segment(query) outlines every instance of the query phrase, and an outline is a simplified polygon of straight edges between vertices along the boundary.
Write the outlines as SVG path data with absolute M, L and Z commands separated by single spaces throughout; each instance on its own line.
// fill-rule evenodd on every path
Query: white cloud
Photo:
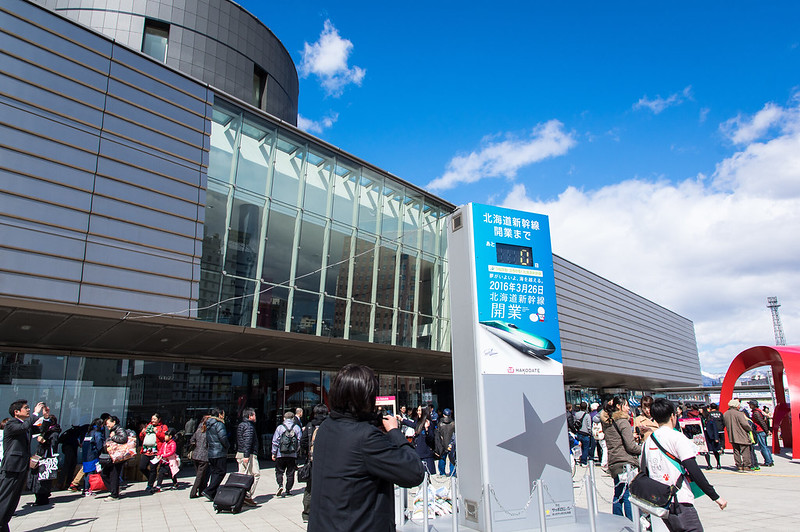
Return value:
M 338 119 L 338 113 L 331 112 L 328 115 L 317 121 L 306 118 L 298 114 L 297 124 L 298 128 L 316 134 L 322 134 L 325 130 L 330 128 Z
M 516 138 L 508 134 L 505 140 L 500 141 L 484 140 L 479 151 L 474 151 L 468 154 L 455 156 L 449 162 L 445 173 L 428 184 L 427 189 L 439 191 L 450 189 L 461 183 L 472 183 L 488 177 L 498 177 L 513 178 L 520 168 L 551 157 L 562 155 L 568 151 L 576 142 L 572 135 L 563 131 L 563 124 L 557 120 L 551 120 L 535 127 L 527 138 Z
M 318 41 L 311 43 L 305 42 L 300 67 L 301 76 L 305 78 L 312 74 L 318 77 L 321 84 L 329 96 L 337 97 L 341 95 L 345 87 L 351 83 L 360 86 L 366 73 L 366 69 L 356 66 L 349 67 L 348 62 L 354 45 L 350 40 L 342 38 L 330 20 L 326 20 Z
M 655 114 L 659 114 L 667 108 L 673 106 L 679 105 L 688 99 L 691 99 L 691 86 L 687 86 L 679 93 L 675 93 L 665 98 L 658 95 L 653 99 L 649 99 L 646 95 L 639 99 L 637 103 L 633 105 L 633 109 L 636 110 L 644 108 L 648 109 Z
M 767 141 L 744 146 L 742 150 L 719 163 L 713 176 L 688 179 L 679 183 L 631 179 L 593 191 L 583 191 L 570 186 L 557 199 L 546 201 L 528 199 L 524 185 L 517 184 L 501 203 L 507 207 L 540 212 L 550 216 L 554 252 L 585 267 L 694 321 L 703 370 L 723 373 L 734 356 L 749 346 L 774 344 L 771 316 L 766 306 L 767 296 L 778 296 L 787 340 L 790 345 L 800 343 L 800 154 L 800 105 L 781 110 L 784 121 L 780 134 Z
M 749 143 L 763 136 L 769 129 L 783 120 L 785 112 L 783 108 L 773 103 L 769 103 L 764 106 L 765 107 L 750 118 L 744 117 L 741 114 L 723 123 L 720 128 L 734 143 L 739 144 Z

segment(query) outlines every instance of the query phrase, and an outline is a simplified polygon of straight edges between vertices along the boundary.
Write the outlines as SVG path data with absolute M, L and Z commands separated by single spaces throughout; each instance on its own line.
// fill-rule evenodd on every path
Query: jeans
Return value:
M 582 434 L 577 434 L 577 438 L 580 442 L 582 447 L 581 454 L 580 463 L 583 465 L 587 465 L 588 461 L 590 445 L 591 436 Z
M 451 459 L 450 462 L 450 472 L 446 473 L 447 456 L 438 460 L 438 469 L 440 475 L 447 475 L 452 476 L 455 469 L 455 465 Z
M 767 443 L 767 432 L 759 431 L 756 433 L 758 446 L 765 463 L 765 465 L 773 465 L 773 460 L 772 454 Z
M 627 483 L 621 482 L 618 476 L 613 477 L 615 483 L 614 494 L 612 505 L 612 513 L 615 515 L 625 516 L 632 520 L 632 511 L 631 504 L 629 500 L 629 492 Z

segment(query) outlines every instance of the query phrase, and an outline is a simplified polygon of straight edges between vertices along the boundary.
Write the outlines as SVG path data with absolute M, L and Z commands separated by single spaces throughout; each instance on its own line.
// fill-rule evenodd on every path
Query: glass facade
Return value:
M 323 145 L 218 99 L 213 111 L 210 145 L 204 241 L 200 284 L 199 317 L 204 320 L 375 343 L 449 351 L 445 222 L 449 206 Z
M 304 408 L 306 421 L 317 403 L 329 404 L 328 395 L 330 383 L 336 372 L 282 368 L 237 370 L 194 364 L 159 361 L 129 360 L 50 354 L 14 352 L 0 352 L 0 404 L 7 405 L 18 399 L 27 399 L 32 405 L 41 400 L 47 403 L 63 428 L 87 423 L 104 412 L 116 415 L 130 428 L 137 430 L 148 421 L 154 412 L 158 412 L 169 426 L 182 430 L 191 419 L 198 420 L 214 406 L 226 410 L 229 432 L 240 419 L 243 408 L 256 408 L 258 433 L 264 435 L 272 433 L 287 409 Z M 398 376 L 391 374 L 380 374 L 381 395 L 398 395 L 398 405 L 404 404 L 412 408 L 423 402 L 434 400 L 437 407 L 452 406 L 452 389 L 450 380 L 442 396 L 430 395 L 428 380 L 415 376 Z

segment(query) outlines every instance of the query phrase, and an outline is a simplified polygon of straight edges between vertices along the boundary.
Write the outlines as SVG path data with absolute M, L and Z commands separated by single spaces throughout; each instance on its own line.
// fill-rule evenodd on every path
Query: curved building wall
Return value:
M 296 69 L 291 57 L 277 37 L 261 22 L 240 6 L 227 0 L 213 0 L 190 2 L 182 0 L 33 0 L 40 4 L 96 30 L 124 45 L 142 51 L 146 33 L 151 31 L 158 39 L 162 34 L 168 41 L 163 62 L 218 89 L 255 106 L 293 125 L 297 123 L 299 85 Z

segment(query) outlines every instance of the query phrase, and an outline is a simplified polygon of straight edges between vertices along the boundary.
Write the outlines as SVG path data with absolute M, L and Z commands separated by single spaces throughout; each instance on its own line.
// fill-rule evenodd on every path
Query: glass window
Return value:
M 396 396 L 396 375 L 379 374 L 379 395 L 384 396 Z
M 265 200 L 247 193 L 236 191 L 234 196 L 230 222 L 225 265 L 226 274 L 252 279 L 256 276 L 259 248 L 261 240 L 262 210 Z
M 420 228 L 422 200 L 420 195 L 407 190 L 407 192 L 403 202 L 404 206 L 403 211 L 403 245 L 413 247 L 419 249 L 419 232 Z
M 438 250 L 438 239 L 443 237 L 445 227 L 442 223 L 445 214 L 439 209 L 426 203 L 423 209 L 422 222 L 422 248 L 426 253 L 435 254 Z
M 222 271 L 223 249 L 227 223 L 227 207 L 229 186 L 221 184 L 209 178 L 206 196 L 205 217 L 203 226 L 204 234 L 201 263 L 202 269 L 217 271 Z
M 406 312 L 398 312 L 397 340 L 396 345 L 407 347 L 411 347 L 413 344 L 414 328 L 414 314 Z
M 267 237 L 264 252 L 264 258 L 262 268 L 262 280 L 276 284 L 286 283 L 290 280 L 292 253 L 294 246 L 295 222 L 297 214 L 297 210 L 275 203 L 271 203 L 267 226 Z
M 403 310 L 410 311 L 414 311 L 414 301 L 417 273 L 417 260 L 416 251 L 404 248 L 400 255 L 400 260 L 399 275 L 397 284 L 398 296 L 398 307 Z
M 145 19 L 145 23 L 142 47 L 141 51 L 147 55 L 163 63 L 166 63 L 168 43 L 169 39 L 169 24 L 149 19 Z
M 401 406 L 406 406 L 409 411 L 416 409 L 417 406 L 421 404 L 420 381 L 419 377 L 397 376 L 398 404 L 398 408 Z
M 227 183 L 231 178 L 233 155 L 240 122 L 240 115 L 215 106 L 212 113 L 208 174 L 209 178 L 215 178 Z
M 239 149 L 239 155 L 235 179 L 236 187 L 244 189 L 262 195 L 266 195 L 266 191 L 270 159 L 270 152 L 274 133 L 270 130 L 259 125 L 249 120 L 245 120 L 242 127 L 241 143 Z
M 322 371 L 322 402 L 330 408 L 329 393 L 330 388 L 330 384 L 333 379 L 337 373 L 337 371 Z
M 320 285 L 323 248 L 326 223 L 324 219 L 304 213 L 301 224 L 295 283 L 297 287 L 317 292 L 320 291 Z
M 300 179 L 305 151 L 304 146 L 300 141 L 289 137 L 281 131 L 276 145 L 275 164 L 271 196 L 272 198 L 293 206 L 297 206 Z
M 306 292 L 299 290 L 295 290 L 293 298 L 292 311 L 291 331 L 304 334 L 316 334 L 317 324 L 318 309 L 320 301 L 320 293 L 314 293 Z
M 333 211 L 332 216 L 334 220 L 350 225 L 353 225 L 353 217 L 355 205 L 355 201 L 356 185 L 358 177 L 358 170 L 354 167 L 348 166 L 339 161 L 335 167 L 334 186 Z
M 301 370 L 285 369 L 285 376 L 284 399 L 284 411 L 293 410 L 299 407 L 304 409 L 304 417 L 303 422 L 306 422 L 315 405 L 320 403 L 321 399 L 321 384 L 319 371 Z
M 395 284 L 395 275 L 397 259 L 397 245 L 390 242 L 382 242 L 379 251 L 378 275 L 376 297 L 377 303 L 386 307 L 392 307 L 395 305 L 394 300 Z
M 323 305 L 323 319 L 321 336 L 340 338 L 344 336 L 344 329 L 347 305 L 347 300 L 326 296 Z
M 381 194 L 383 178 L 377 174 L 367 169 L 362 169 L 362 176 L 360 180 L 359 199 L 358 228 L 365 231 L 375 234 L 377 231 L 377 224 L 380 204 L 382 199 Z
M 325 292 L 329 295 L 334 295 L 340 297 L 347 297 L 349 269 L 349 264 L 351 255 L 352 229 L 333 223 L 331 225 L 330 234 L 325 283 Z
M 124 424 L 127 417 L 128 382 L 131 363 L 127 360 L 75 357 L 68 357 L 64 385 L 64 408 L 58 417 L 59 423 L 65 429 L 73 425 L 82 425 L 91 421 L 100 412 L 106 411 L 118 416 Z
M 376 306 L 374 330 L 374 337 L 373 342 L 379 344 L 392 345 L 393 314 L 393 310 L 389 308 L 385 308 L 380 306 Z
M 317 149 L 309 148 L 307 158 L 306 181 L 303 206 L 306 211 L 317 213 L 322 215 L 327 213 L 328 192 L 330 187 L 330 178 L 333 157 L 329 154 Z
M 421 314 L 418 316 L 417 331 L 417 342 L 416 347 L 422 349 L 432 349 L 432 341 L 434 322 L 434 317 Z
M 356 301 L 372 302 L 372 292 L 375 248 L 375 239 L 367 235 L 359 235 L 356 242 L 356 251 L 354 259 L 352 296 Z
M 213 322 L 217 321 L 217 317 L 219 306 L 220 285 L 222 276 L 221 273 L 201 269 L 201 275 L 199 285 L 198 310 L 198 317 L 200 320 Z
M 438 302 L 433 301 L 434 294 L 439 290 L 435 290 L 437 281 L 434 276 L 435 266 L 433 257 L 429 255 L 423 254 L 420 263 L 418 299 L 418 311 L 424 314 L 433 315 L 435 310 L 439 310 Z
M 289 289 L 285 287 L 272 285 L 265 283 L 261 283 L 261 291 L 259 296 L 258 313 L 256 319 L 256 326 L 276 330 L 285 330 L 288 304 Z
M 439 332 L 438 339 L 439 340 L 438 345 L 434 348 L 442 351 L 450 351 L 450 339 L 451 341 L 450 332 L 450 319 L 438 319 Z
M 258 65 L 254 64 L 253 83 L 253 98 L 251 103 L 258 108 L 262 108 L 267 78 L 267 73 L 261 68 Z
M 349 337 L 351 340 L 364 341 L 369 341 L 369 337 L 371 316 L 371 305 L 354 302 L 351 305 L 350 324 Z
M 382 213 L 381 235 L 385 238 L 395 240 L 399 240 L 403 196 L 402 187 L 390 184 L 388 180 L 383 188 L 382 199 L 383 204 Z
M 243 326 L 252 326 L 252 321 L 253 299 L 257 285 L 255 281 L 223 275 L 221 286 L 222 290 L 220 299 L 219 312 L 217 322 Z
M 3 406 L 2 418 L 8 417 L 7 409 L 10 404 L 20 398 L 27 399 L 32 410 L 37 402 L 42 401 L 46 402 L 55 416 L 60 417 L 65 406 L 62 402 L 64 381 L 68 357 L 61 355 L 30 354 L 11 352 L 0 352 L 0 402 Z

